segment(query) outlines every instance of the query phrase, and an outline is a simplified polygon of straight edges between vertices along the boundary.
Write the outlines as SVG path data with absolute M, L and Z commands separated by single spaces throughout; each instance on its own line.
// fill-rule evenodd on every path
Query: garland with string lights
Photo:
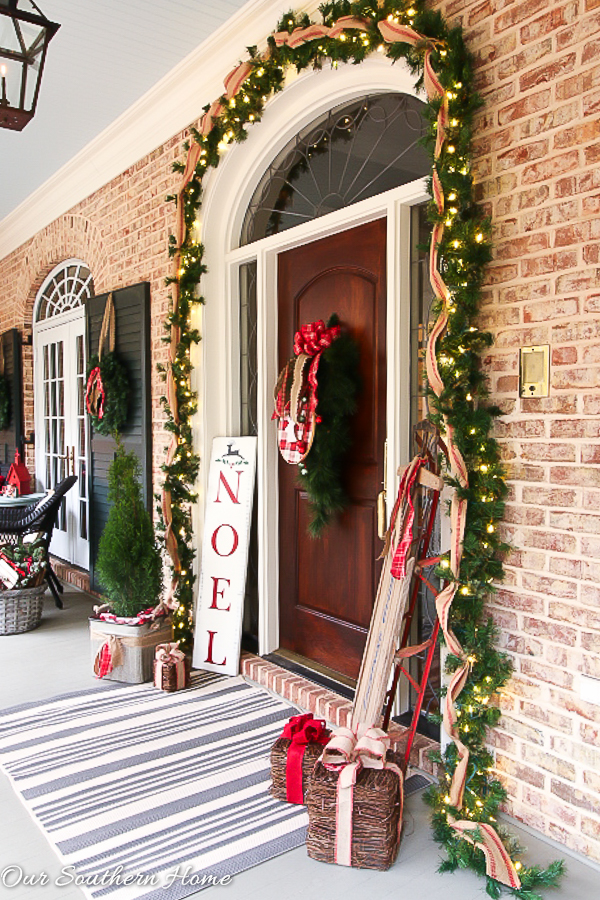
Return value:
M 493 774 L 493 758 L 485 746 L 486 729 L 497 724 L 500 713 L 491 701 L 511 676 L 510 660 L 495 649 L 496 628 L 484 609 L 485 599 L 503 574 L 500 556 L 506 548 L 496 532 L 506 494 L 497 442 L 489 435 L 499 410 L 487 404 L 487 381 L 480 368 L 480 353 L 491 344 L 491 336 L 478 330 L 474 322 L 490 251 L 489 224 L 475 206 L 470 162 L 473 115 L 481 103 L 473 88 L 472 62 L 459 27 L 449 28 L 440 13 L 426 8 L 420 0 L 410 3 L 376 0 L 336 1 L 321 6 L 322 23 L 312 23 L 307 15 L 289 13 L 283 18 L 262 54 L 256 48 L 226 77 L 224 94 L 206 108 L 198 129 L 193 129 L 186 161 L 173 167 L 184 176 L 178 194 L 171 197 L 178 205 L 178 234 L 170 238 L 169 251 L 174 260 L 173 305 L 167 321 L 168 363 L 162 370 L 168 387 L 163 401 L 172 438 L 167 454 L 161 512 L 173 573 L 170 598 L 175 605 L 176 634 L 188 647 L 191 639 L 194 582 L 191 513 L 199 460 L 192 448 L 190 420 L 196 409 L 196 397 L 190 386 L 190 348 L 201 336 L 190 324 L 192 308 L 205 300 L 196 291 L 204 270 L 203 249 L 195 229 L 203 174 L 216 166 L 229 144 L 245 140 L 247 127 L 261 119 L 268 97 L 282 89 L 286 69 L 361 62 L 372 52 L 382 52 L 392 61 L 404 59 L 416 78 L 417 88 L 426 87 L 425 116 L 430 124 L 425 141 L 433 160 L 429 214 L 433 228 L 430 275 L 438 299 L 428 358 L 432 419 L 440 425 L 452 450 L 448 479 L 454 488 L 461 545 L 441 560 L 438 572 L 447 584 L 448 601 L 442 615 L 450 683 L 445 703 L 454 742 L 437 758 L 441 783 L 430 788 L 426 797 L 433 810 L 434 836 L 448 851 L 441 871 L 470 867 L 487 878 L 487 894 L 497 898 L 505 887 L 520 900 L 536 900 L 536 888 L 556 884 L 564 866 L 560 860 L 545 868 L 524 866 L 518 858 L 521 851 L 512 837 L 496 826 L 496 813 L 507 792 Z M 495 850 L 505 867 L 501 876 L 487 855 Z

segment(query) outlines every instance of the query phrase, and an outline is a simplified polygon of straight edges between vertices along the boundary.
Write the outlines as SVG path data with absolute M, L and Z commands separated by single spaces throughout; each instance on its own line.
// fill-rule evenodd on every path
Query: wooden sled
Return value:
M 398 471 L 402 478 L 381 555 L 384 561 L 368 635 L 361 664 L 353 707 L 352 726 L 364 723 L 378 725 L 387 731 L 400 675 L 404 673 L 417 694 L 403 756 L 403 772 L 406 770 L 424 699 L 440 627 L 437 619 L 431 636 L 423 643 L 413 646 L 408 644 L 413 618 L 416 611 L 420 584 L 424 583 L 437 596 L 436 592 L 423 571 L 439 562 L 439 557 L 427 558 L 443 483 L 438 471 L 438 454 L 445 449 L 436 428 L 428 422 L 418 424 L 416 436 L 419 452 L 406 468 Z M 424 655 L 420 680 L 413 678 L 405 665 L 410 656 Z

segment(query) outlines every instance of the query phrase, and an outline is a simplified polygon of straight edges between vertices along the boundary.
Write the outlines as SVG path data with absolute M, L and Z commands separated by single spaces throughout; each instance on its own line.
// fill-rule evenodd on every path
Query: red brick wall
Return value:
M 504 713 L 500 726 L 489 738 L 509 792 L 507 810 L 527 824 L 600 861 L 600 708 L 579 700 L 579 673 L 600 677 L 600 409 L 600 173 L 600 0 L 431 0 L 451 21 L 462 22 L 477 63 L 477 81 L 486 103 L 478 118 L 475 140 L 478 195 L 494 219 L 495 257 L 490 269 L 481 322 L 495 334 L 496 344 L 485 359 L 494 397 L 506 412 L 497 429 L 509 475 L 511 491 L 504 532 L 515 548 L 508 561 L 506 581 L 489 606 L 501 630 L 501 644 L 514 659 L 515 676 L 500 700 Z M 170 168 L 182 145 L 180 134 L 43 231 L 0 264 L 0 328 L 16 325 L 29 331 L 36 289 L 51 268 L 68 256 L 79 256 L 91 266 L 98 292 L 148 279 L 152 294 L 153 364 L 163 356 L 162 321 L 168 307 L 166 242 L 174 210 L 162 200 L 177 184 Z M 518 399 L 518 347 L 538 343 L 552 345 L 552 390 L 548 399 Z M 153 366 L 155 472 L 162 461 L 165 438 L 159 402 L 161 387 Z M 27 389 L 27 429 L 33 428 L 31 388 Z M 25 359 L 27 383 L 31 386 L 31 357 Z
M 166 351 L 161 339 L 164 334 L 164 319 L 168 310 L 169 292 L 164 283 L 165 277 L 170 274 L 170 262 L 166 251 L 168 236 L 174 226 L 174 205 L 165 201 L 165 196 L 175 190 L 181 178 L 170 170 L 174 160 L 182 157 L 183 134 L 179 134 L 44 229 L 15 252 L 0 262 L 0 332 L 13 326 L 22 329 L 25 340 L 31 333 L 35 296 L 46 276 L 57 264 L 70 257 L 80 258 L 88 264 L 94 278 L 96 294 L 143 281 L 150 282 L 152 310 L 151 338 L 154 445 L 153 449 L 155 484 L 163 460 L 167 438 L 163 428 L 164 420 L 159 400 L 164 388 L 156 371 L 156 363 L 164 359 Z M 31 346 L 23 346 L 25 432 L 33 431 L 33 356 Z M 27 462 L 33 470 L 33 448 L 28 448 Z
M 495 345 L 486 358 L 493 396 L 506 413 L 497 426 L 511 486 L 504 533 L 515 548 L 508 561 L 506 581 L 489 606 L 502 632 L 501 643 L 514 659 L 515 676 L 500 700 L 504 717 L 489 742 L 495 747 L 497 767 L 509 790 L 507 810 L 527 824 L 600 861 L 600 708 L 579 700 L 580 672 L 600 679 L 600 169 L 600 0 L 450 0 L 434 3 L 453 21 L 462 23 L 476 61 L 477 84 L 486 101 L 475 130 L 476 168 L 479 196 L 493 218 L 495 249 L 480 323 L 495 334 Z M 551 345 L 551 387 L 548 399 L 518 399 L 518 347 L 536 344 Z

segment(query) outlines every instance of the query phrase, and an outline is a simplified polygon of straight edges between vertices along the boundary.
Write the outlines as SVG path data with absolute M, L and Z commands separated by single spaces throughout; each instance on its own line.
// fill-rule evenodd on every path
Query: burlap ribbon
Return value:
M 403 782 L 402 772 L 398 766 L 386 760 L 390 742 L 389 736 L 379 728 L 360 725 L 356 730 L 342 727 L 336 731 L 326 746 L 320 759 L 327 770 L 339 773 L 337 784 L 336 817 L 335 862 L 340 865 L 351 866 L 352 844 L 354 787 L 359 773 L 364 768 L 393 771 L 398 777 L 400 801 L 401 806 L 398 827 L 400 831 L 402 822 Z
M 162 668 L 167 665 L 174 664 L 176 675 L 176 690 L 185 687 L 186 678 L 185 669 L 185 655 L 179 648 L 179 642 L 173 642 L 157 645 L 155 651 L 155 660 L 157 664 L 154 671 L 154 686 L 160 689 L 162 686 Z

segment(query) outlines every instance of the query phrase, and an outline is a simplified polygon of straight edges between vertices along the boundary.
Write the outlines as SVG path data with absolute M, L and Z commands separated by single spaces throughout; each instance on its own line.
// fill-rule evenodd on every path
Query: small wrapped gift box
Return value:
M 384 870 L 389 868 L 395 860 L 399 847 L 402 823 L 403 791 L 403 775 L 400 767 L 401 756 L 389 751 L 389 737 L 378 728 L 359 727 L 356 732 L 342 727 L 334 734 L 314 768 L 307 796 L 309 823 L 306 842 L 309 856 L 320 861 L 361 868 Z
M 271 750 L 271 771 L 272 783 L 270 791 L 275 798 L 293 803 L 304 804 L 305 796 L 314 765 L 321 754 L 330 737 L 330 732 L 326 727 L 324 721 L 315 719 L 308 713 L 292 717 L 284 727 L 282 734 L 275 742 Z
M 190 686 L 190 661 L 179 648 L 179 642 L 162 644 L 156 646 L 154 665 L 154 686 L 164 691 L 171 692 Z

